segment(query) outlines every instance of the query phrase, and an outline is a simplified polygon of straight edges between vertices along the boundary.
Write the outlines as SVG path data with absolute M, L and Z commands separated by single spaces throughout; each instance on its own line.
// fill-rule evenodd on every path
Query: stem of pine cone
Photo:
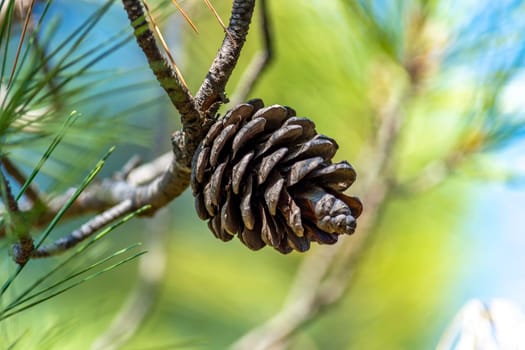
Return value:
M 232 7 L 232 13 L 229 24 L 227 29 L 234 41 L 231 41 L 230 36 L 226 35 L 222 44 L 203 82 L 196 95 L 195 100 L 200 111 L 205 112 L 208 117 L 213 117 L 217 111 L 221 104 L 225 102 L 224 92 L 227 83 L 236 65 L 246 38 L 253 13 L 255 4 L 255 0 L 234 0 Z

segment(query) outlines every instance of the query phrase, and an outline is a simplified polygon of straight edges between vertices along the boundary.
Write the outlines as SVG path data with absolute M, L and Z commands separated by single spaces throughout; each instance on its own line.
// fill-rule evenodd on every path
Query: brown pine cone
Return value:
M 351 165 L 345 161 L 334 164 L 330 161 L 339 147 L 334 140 L 316 132 L 314 123 L 306 118 L 296 117 L 293 109 L 277 105 L 264 108 L 262 100 L 252 100 L 230 110 L 212 126 L 194 155 L 191 184 L 197 212 L 200 218 L 208 221 L 208 226 L 217 238 L 227 242 L 237 235 L 242 242 L 251 249 L 256 250 L 268 245 L 283 253 L 289 253 L 294 249 L 301 252 L 309 250 L 311 240 L 323 244 L 334 244 L 340 234 L 352 234 L 356 226 L 356 219 L 363 209 L 358 198 L 346 196 L 342 193 L 354 182 L 356 174 Z

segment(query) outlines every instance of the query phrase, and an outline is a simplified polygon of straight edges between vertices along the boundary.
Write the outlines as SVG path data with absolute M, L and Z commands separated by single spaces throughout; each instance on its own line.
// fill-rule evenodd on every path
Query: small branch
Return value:
M 260 22 L 262 35 L 263 47 L 262 51 L 257 53 L 252 59 L 240 80 L 236 89 L 235 94 L 231 99 L 232 105 L 236 105 L 245 101 L 260 80 L 260 77 L 270 64 L 274 57 L 274 50 L 272 36 L 272 29 L 269 16 L 268 8 L 266 0 L 260 0 Z
M 139 166 L 142 162 L 142 160 L 140 156 L 136 155 L 134 155 L 127 161 L 121 169 L 121 170 L 114 174 L 114 178 L 120 180 L 124 180 L 129 176 L 131 172 Z
M 138 0 L 122 0 L 125 9 L 129 19 L 135 31 L 136 40 L 147 59 L 150 67 L 162 87 L 168 95 L 171 101 L 180 113 L 184 130 L 190 138 L 194 138 L 199 132 L 199 126 L 201 123 L 201 117 L 195 105 L 191 95 L 172 66 L 168 62 L 157 45 L 154 34 L 150 29 L 147 21 L 142 3 Z
M 136 186 L 143 185 L 149 183 L 162 174 L 168 167 L 173 158 L 173 152 L 167 152 L 153 160 L 148 163 L 138 166 L 131 171 L 126 175 L 125 180 L 131 185 Z
M 146 205 L 152 206 L 143 215 L 152 215 L 159 209 L 163 207 L 181 194 L 189 184 L 190 170 L 181 166 L 172 156 L 167 170 L 150 182 L 136 187 L 123 180 L 113 179 L 106 179 L 98 184 L 94 184 L 86 189 L 79 197 L 67 212 L 68 218 L 94 211 L 104 211 L 90 220 L 78 229 L 49 246 L 41 248 L 33 254 L 35 258 L 48 257 L 62 252 L 76 245 L 113 221 Z M 48 211 L 39 218 L 37 224 L 41 226 L 49 222 L 74 191 L 73 189 L 58 199 L 51 202 Z M 17 251 L 15 258 L 22 253 Z
M 29 228 L 23 224 L 21 215 L 23 215 L 13 194 L 8 180 L 5 176 L 4 172 L 0 169 L 0 177 L 2 197 L 7 208 L 7 212 L 4 216 L 4 222 L 7 232 L 12 231 L 14 235 L 17 239 L 18 243 L 14 244 L 12 248 L 13 255 L 17 264 L 22 265 L 26 264 L 34 250 L 34 244 L 32 238 L 28 232 Z M 4 164 L 4 159 L 2 159 L 2 164 Z
M 206 114 L 207 117 L 213 118 L 221 103 L 225 102 L 224 92 L 227 83 L 240 56 L 241 51 L 247 36 L 255 4 L 255 0 L 234 0 L 228 30 L 234 41 L 233 43 L 229 35 L 226 35 L 220 48 L 199 90 L 196 95 L 195 100 L 199 110 Z
M 155 38 L 147 23 L 142 3 L 138 0 L 122 0 L 124 7 L 135 30 L 135 35 L 138 43 L 148 60 L 151 69 L 179 112 L 183 126 L 182 134 L 176 135 L 174 141 L 175 153 L 180 164 L 189 168 L 191 164 L 191 159 L 198 145 L 206 133 L 219 106 L 224 100 L 224 89 L 239 58 L 241 50 L 246 39 L 256 0 L 237 0 L 233 2 L 229 26 L 224 40 L 209 71 L 194 100 L 187 90 L 174 69 L 166 60 L 156 43 Z
M 148 204 L 153 207 L 147 212 L 150 216 L 155 213 L 155 211 L 163 207 L 176 198 L 189 186 L 191 170 L 177 161 L 176 157 L 173 157 L 168 169 L 160 176 L 147 185 L 136 187 L 132 197 L 134 205 L 134 210 Z M 129 197 L 120 199 L 124 200 Z
M 48 246 L 41 247 L 32 253 L 32 258 L 43 258 L 59 254 L 75 246 L 79 243 L 92 235 L 105 226 L 114 221 L 133 211 L 132 201 L 128 200 L 120 203 L 112 208 L 96 216 L 80 227 L 79 229 L 75 230 L 68 235 L 59 239 L 55 242 Z
M 0 178 L 2 189 L 2 200 L 5 201 L 5 204 L 9 213 L 18 213 L 20 212 L 18 204 L 12 192 L 10 184 L 3 171 L 0 168 L 0 174 L 1 180 Z M 5 157 L 1 161 L 5 168 Z
M 7 173 L 21 186 L 26 182 L 27 178 L 6 155 L 2 159 L 2 163 Z M 24 194 L 30 199 L 33 204 L 42 203 L 39 195 L 37 191 L 36 191 L 31 184 L 26 190 Z

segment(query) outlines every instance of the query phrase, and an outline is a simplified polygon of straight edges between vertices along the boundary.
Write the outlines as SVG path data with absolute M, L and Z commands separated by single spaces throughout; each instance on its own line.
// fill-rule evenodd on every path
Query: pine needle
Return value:
M 141 213 L 151 208 L 150 204 L 143 207 L 127 215 L 118 221 L 107 227 L 90 240 L 89 242 L 75 250 L 75 252 L 44 275 L 35 280 L 26 290 L 19 294 L 4 310 L 11 309 L 22 303 L 22 299 L 42 283 L 83 253 L 100 240 L 120 226 L 127 222 Z
M 21 36 L 19 40 L 19 41 L 14 61 L 8 82 L 7 87 L 8 88 L 10 87 L 15 73 L 18 61 L 22 47 L 27 31 L 31 17 L 35 1 L 36 0 L 32 0 L 27 12 Z
M 70 274 L 61 280 L 54 283 L 49 286 L 44 288 L 39 291 L 19 300 L 17 300 L 9 305 L 0 312 L 0 318 L 9 311 L 23 304 L 28 302 L 28 301 L 55 289 L 59 286 L 87 272 L 92 270 L 114 258 L 127 252 L 142 244 L 139 243 L 135 243 L 108 256 L 94 263 L 75 272 Z
M 71 126 L 78 116 L 78 115 L 74 110 L 68 117 L 64 123 L 61 129 L 55 137 L 36 166 L 33 169 L 33 170 L 20 190 L 16 198 L 18 200 L 20 199 L 32 182 L 44 164 L 49 158 L 52 153 L 61 141 L 69 127 Z
M 38 249 L 53 230 L 67 210 L 70 208 L 73 203 L 80 195 L 89 184 L 93 181 L 96 176 L 101 170 L 105 162 L 110 155 L 114 150 L 113 146 L 84 179 L 80 185 L 69 199 L 59 211 L 52 220 L 43 233 L 40 238 L 35 244 L 35 250 Z M 0 296 L 2 296 L 7 290 L 23 269 L 27 264 L 18 265 L 18 266 L 14 273 L 10 276 L 0 289 Z
M 13 311 L 0 316 L 0 322 L 19 313 L 37 305 L 63 293 L 94 278 L 98 277 L 100 275 L 110 271 L 121 265 L 138 257 L 146 253 L 146 251 L 142 251 L 105 268 L 84 278 L 61 289 L 32 303 L 20 308 Z
M 229 32 L 226 26 L 222 20 L 220 16 L 214 7 L 209 0 L 204 0 L 204 1 L 209 9 L 210 9 L 221 26 L 232 43 L 234 47 L 237 47 L 237 45 L 234 39 L 230 33 Z
M 160 41 L 162 46 L 166 53 L 172 65 L 175 70 L 177 75 L 181 81 L 181 82 L 186 89 L 189 90 L 186 82 L 174 59 L 162 34 L 151 13 L 146 1 L 144 0 L 143 2 L 147 15 L 151 22 L 155 32 Z
M 196 33 L 198 33 L 198 30 L 196 26 L 188 15 L 180 5 L 177 0 L 172 0 L 172 2 L 177 8 L 182 15 L 190 26 L 191 26 Z

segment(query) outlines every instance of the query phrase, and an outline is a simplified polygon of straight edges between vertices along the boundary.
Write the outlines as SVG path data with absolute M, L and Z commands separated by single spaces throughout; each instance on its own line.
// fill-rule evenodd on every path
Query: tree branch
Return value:
M 90 185 L 79 197 L 67 212 L 66 217 L 72 217 L 95 211 L 102 212 L 76 231 L 34 254 L 36 258 L 55 254 L 71 247 L 111 222 L 146 205 L 150 205 L 150 209 L 144 214 L 152 215 L 181 194 L 189 185 L 191 171 L 190 167 L 193 153 L 206 133 L 220 104 L 224 100 L 217 97 L 224 95 L 224 88 L 240 56 L 241 50 L 247 35 L 256 0 L 234 0 L 229 24 L 228 32 L 194 101 L 174 70 L 163 56 L 145 19 L 143 5 L 137 0 L 122 0 L 124 6 L 135 32 L 138 43 L 146 56 L 151 69 L 181 115 L 183 127 L 182 131 L 175 132 L 172 137 L 173 151 L 168 165 L 166 154 L 151 163 L 131 171 L 126 179 L 118 178 L 106 179 L 98 183 Z M 34 225 L 44 225 L 51 220 L 72 192 L 67 193 L 49 202 L 49 208 L 43 213 L 39 213 L 34 221 Z M 149 166 L 145 176 L 148 181 L 137 180 L 133 175 Z M 235 43 L 231 43 L 230 36 L 234 39 Z
M 102 228 L 121 217 L 132 212 L 133 210 L 132 202 L 129 200 L 122 202 L 98 215 L 91 219 L 86 223 L 66 236 L 59 239 L 50 245 L 41 247 L 32 253 L 31 258 L 44 258 L 59 254 L 75 246 L 95 233 Z
M 213 117 L 217 111 L 221 103 L 225 103 L 225 98 L 224 93 L 226 85 L 240 56 L 241 51 L 247 36 L 255 4 L 255 0 L 234 0 L 229 24 L 228 31 L 235 42 L 231 41 L 230 36 L 226 35 L 220 48 L 195 98 L 196 103 L 200 111 L 205 112 L 208 117 Z
M 123 0 L 122 2 L 127 13 L 130 21 L 135 31 L 136 40 L 148 61 L 150 68 L 176 108 L 180 112 L 182 123 L 190 135 L 198 125 L 200 121 L 200 114 L 196 108 L 191 95 L 182 82 L 175 70 L 165 58 L 156 42 L 155 37 L 149 26 L 145 16 L 144 8 L 140 0 Z

